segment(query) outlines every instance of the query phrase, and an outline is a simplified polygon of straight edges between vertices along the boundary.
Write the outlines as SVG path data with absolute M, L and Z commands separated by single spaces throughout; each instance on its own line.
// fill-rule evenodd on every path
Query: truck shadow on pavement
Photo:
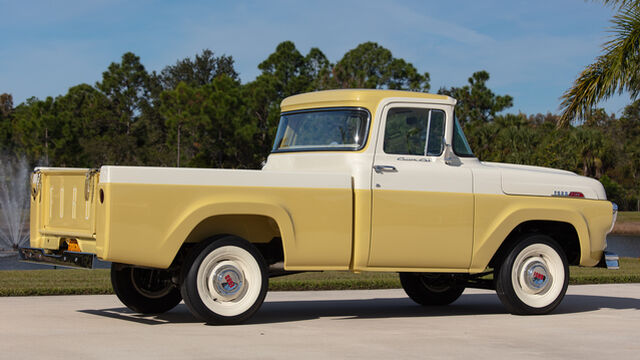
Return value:
M 508 314 L 495 294 L 466 294 L 449 306 L 437 307 L 422 307 L 405 298 L 330 300 L 278 301 L 266 301 L 261 308 L 246 324 L 258 324 L 281 323 L 310 320 L 326 317 L 336 318 L 333 320 L 364 319 L 404 318 L 482 315 Z M 583 295 L 566 295 L 562 303 L 550 316 L 597 311 L 601 309 L 627 309 L 640 310 L 640 300 L 635 298 Z M 139 315 L 124 307 L 92 310 L 78 310 L 82 313 L 150 325 L 185 323 L 201 323 L 188 310 L 183 303 L 169 312 L 157 315 Z

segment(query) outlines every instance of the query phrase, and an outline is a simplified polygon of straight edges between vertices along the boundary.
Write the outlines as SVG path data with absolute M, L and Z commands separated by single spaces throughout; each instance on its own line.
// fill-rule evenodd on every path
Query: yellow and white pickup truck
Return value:
M 115 293 L 126 306 L 139 313 L 158 313 L 170 310 L 183 300 L 195 316 L 209 323 L 230 324 L 245 321 L 257 311 L 265 298 L 269 277 L 289 272 L 337 270 L 398 272 L 408 297 L 423 305 L 446 305 L 456 300 L 466 287 L 494 288 L 508 311 L 515 314 L 543 314 L 552 311 L 561 301 L 568 286 L 569 265 L 617 267 L 617 255 L 605 252 L 606 236 L 615 221 L 617 206 L 606 200 L 604 188 L 598 181 L 565 171 L 537 167 L 481 162 L 474 156 L 454 115 L 456 100 L 447 96 L 412 92 L 377 90 L 333 90 L 302 94 L 286 98 L 281 105 L 282 114 L 274 146 L 262 170 L 238 170 L 105 166 L 98 169 L 36 168 L 32 177 L 30 248 L 21 249 L 22 258 L 28 261 L 91 268 L 96 258 L 112 262 L 111 276 Z

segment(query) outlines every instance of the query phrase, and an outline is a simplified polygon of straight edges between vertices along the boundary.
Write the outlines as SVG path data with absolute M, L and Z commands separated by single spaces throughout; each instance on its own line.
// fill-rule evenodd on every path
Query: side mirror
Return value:
M 452 148 L 451 144 L 446 143 L 444 146 L 445 146 L 444 153 L 444 160 L 445 164 L 452 166 L 461 166 L 462 164 L 461 160 L 460 159 L 454 152 Z

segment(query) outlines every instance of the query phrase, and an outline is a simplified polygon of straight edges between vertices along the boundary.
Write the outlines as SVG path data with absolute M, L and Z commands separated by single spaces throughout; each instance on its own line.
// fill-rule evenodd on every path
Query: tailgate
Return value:
M 95 253 L 96 196 L 95 191 L 99 176 L 99 172 L 94 169 L 54 168 L 36 168 L 32 177 L 31 186 L 31 202 L 30 225 L 31 247 L 55 250 L 59 249 Z

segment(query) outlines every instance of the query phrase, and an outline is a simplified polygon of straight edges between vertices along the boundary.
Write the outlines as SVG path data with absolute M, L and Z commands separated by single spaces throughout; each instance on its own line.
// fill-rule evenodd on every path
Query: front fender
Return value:
M 564 222 L 573 226 L 579 238 L 581 255 L 580 265 L 593 266 L 597 253 L 602 251 L 606 234 L 607 221 L 611 221 L 607 215 L 610 204 L 606 201 L 569 199 L 563 198 L 494 195 L 476 196 L 474 243 L 471 267 L 471 272 L 479 272 L 484 270 L 493 256 L 510 233 L 519 225 L 525 222 L 534 220 Z

